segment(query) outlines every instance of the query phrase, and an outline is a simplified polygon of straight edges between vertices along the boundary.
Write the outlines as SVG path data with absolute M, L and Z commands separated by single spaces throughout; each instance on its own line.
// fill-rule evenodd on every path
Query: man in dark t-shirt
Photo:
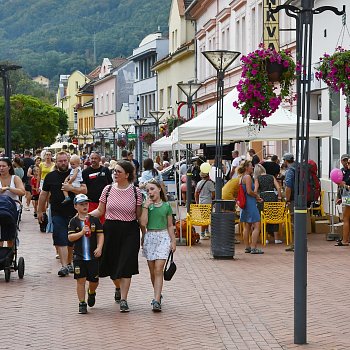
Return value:
M 82 174 L 83 180 L 86 185 L 87 189 L 87 195 L 90 200 L 89 205 L 89 212 L 97 208 L 99 203 L 99 199 L 104 188 L 113 182 L 110 170 L 100 164 L 101 157 L 99 153 L 93 151 L 90 156 L 91 165 L 83 170 Z
M 87 190 L 86 185 L 82 183 L 80 187 L 73 187 L 71 184 L 65 183 L 65 178 L 69 175 L 70 171 L 68 167 L 68 154 L 62 151 L 57 154 L 56 161 L 56 167 L 57 169 L 47 174 L 44 181 L 42 190 L 39 197 L 38 212 L 38 218 L 39 222 L 43 222 L 43 214 L 45 210 L 45 204 L 50 194 L 51 211 L 53 224 L 53 243 L 56 248 L 59 255 L 62 268 L 57 272 L 60 277 L 68 276 L 69 272 L 73 272 L 72 264 L 72 248 L 70 243 L 68 240 L 68 225 L 70 220 L 76 213 L 73 205 L 73 201 L 75 194 L 83 193 L 86 194 Z M 63 190 L 68 192 L 72 200 L 67 202 L 66 204 L 62 204 L 64 197 Z
M 278 163 L 278 159 L 277 155 L 273 155 L 271 158 L 271 161 L 264 161 L 262 164 L 262 165 L 265 169 L 267 174 L 277 177 L 280 172 L 280 167 Z
M 23 165 L 24 175 L 22 179 L 23 182 L 25 187 L 26 206 L 28 209 L 31 201 L 31 190 L 30 179 L 28 179 L 27 173 L 29 168 L 33 165 L 35 164 L 35 163 L 31 156 L 31 152 L 27 150 L 24 153 L 23 161 L 24 167 Z

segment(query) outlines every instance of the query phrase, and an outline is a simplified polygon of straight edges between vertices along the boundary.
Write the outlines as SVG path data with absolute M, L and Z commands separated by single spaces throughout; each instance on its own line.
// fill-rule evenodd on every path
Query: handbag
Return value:
M 175 273 L 177 268 L 176 265 L 173 260 L 173 253 L 174 252 L 170 251 L 168 258 L 165 265 L 164 272 L 164 280 L 169 281 L 170 281 Z
M 244 209 L 246 205 L 246 197 L 242 183 L 240 181 L 239 186 L 239 188 L 236 201 L 237 205 L 242 209 Z

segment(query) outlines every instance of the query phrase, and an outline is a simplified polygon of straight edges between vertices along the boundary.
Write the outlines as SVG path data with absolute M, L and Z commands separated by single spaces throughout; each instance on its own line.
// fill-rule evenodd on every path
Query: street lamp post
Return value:
M 192 199 L 192 176 L 191 161 L 192 145 L 187 143 L 186 148 L 186 163 L 187 167 L 186 180 L 186 203 L 187 213 L 191 212 L 190 211 L 190 206 Z M 178 83 L 177 85 L 182 92 L 186 95 L 187 99 L 187 122 L 192 118 L 192 107 L 193 97 L 201 87 L 201 84 L 197 83 L 193 83 Z
M 12 151 L 11 148 L 11 123 L 10 100 L 10 84 L 9 80 L 8 71 L 12 70 L 16 70 L 22 68 L 21 66 L 8 64 L 1 64 L 0 67 L 0 74 L 3 80 L 4 95 L 5 103 L 5 153 L 7 157 L 11 158 Z
M 116 134 L 118 130 L 118 127 L 111 127 L 110 129 L 113 134 L 113 148 L 114 156 L 117 157 L 116 146 Z
M 221 200 L 222 196 L 222 188 L 223 184 L 222 173 L 223 142 L 223 107 L 224 85 L 224 79 L 225 71 L 234 61 L 240 54 L 240 52 L 231 51 L 223 50 L 219 50 L 215 51 L 204 51 L 203 54 L 205 57 L 211 64 L 217 72 L 217 103 L 216 126 L 216 138 L 215 161 L 216 172 L 215 179 L 215 200 Z
M 143 154 L 143 150 L 142 143 L 140 139 L 140 137 L 142 133 L 142 126 L 146 123 L 147 119 L 145 118 L 135 118 L 134 120 L 135 124 L 138 128 L 138 138 L 137 143 L 138 153 L 137 157 L 140 165 L 140 169 L 142 169 Z
M 126 149 L 128 146 L 128 136 L 129 130 L 132 124 L 126 123 L 121 125 L 125 132 L 126 140 Z
M 151 116 L 155 121 L 155 139 L 157 140 L 159 137 L 159 122 L 161 118 L 162 118 L 165 113 L 164 111 L 149 111 L 149 112 Z
M 307 324 L 307 238 L 306 230 L 307 212 L 307 196 L 309 141 L 310 107 L 311 74 L 312 50 L 313 15 L 322 13 L 329 10 L 339 16 L 345 14 L 345 5 L 342 12 L 335 7 L 325 6 L 314 9 L 314 0 L 301 0 L 301 8 L 290 5 L 282 5 L 278 6 L 274 9 L 270 7 L 269 12 L 276 13 L 284 9 L 287 15 L 296 19 L 296 51 L 297 61 L 300 62 L 302 68 L 300 73 L 297 78 L 297 116 L 296 149 L 296 164 L 294 196 L 295 203 L 294 216 L 294 298 L 294 344 L 306 344 L 307 340 L 306 332 Z

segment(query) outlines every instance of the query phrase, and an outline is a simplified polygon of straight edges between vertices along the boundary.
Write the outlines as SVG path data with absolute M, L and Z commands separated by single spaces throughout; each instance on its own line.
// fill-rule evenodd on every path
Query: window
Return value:
M 255 7 L 252 8 L 251 17 L 251 24 L 252 22 L 251 29 L 251 41 L 252 45 L 251 50 L 252 51 L 256 49 L 258 45 L 257 46 L 256 29 L 256 12 Z
M 103 95 L 101 95 L 100 100 L 100 106 L 99 111 L 100 109 L 100 114 L 103 114 L 104 108 L 104 102 Z
M 137 81 L 139 78 L 139 71 L 138 67 L 135 67 L 135 75 Z
M 77 91 L 79 89 L 79 85 L 78 81 L 75 81 L 75 86 Z
M 172 86 L 168 86 L 167 91 L 167 106 L 168 108 L 172 107 Z
M 95 101 L 95 115 L 98 115 L 99 111 L 99 107 L 98 109 L 99 105 L 99 101 L 98 96 Z
M 245 16 L 243 16 L 242 19 L 242 36 L 241 40 L 242 44 L 242 53 L 245 54 L 247 53 L 246 44 L 246 23 Z
M 159 94 L 159 108 L 160 110 L 164 109 L 164 89 L 160 89 Z
M 107 92 L 106 96 L 105 105 L 105 112 L 108 113 L 109 111 L 109 95 Z

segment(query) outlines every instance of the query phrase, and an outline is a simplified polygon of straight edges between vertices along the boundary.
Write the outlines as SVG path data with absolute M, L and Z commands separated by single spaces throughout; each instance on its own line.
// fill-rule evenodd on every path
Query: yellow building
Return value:
M 89 78 L 79 71 L 77 70 L 68 76 L 66 85 L 63 90 L 59 88 L 58 92 L 59 98 L 59 105 L 66 113 L 68 117 L 68 136 L 70 137 L 78 134 L 78 118 L 77 111 L 76 107 L 78 103 L 78 97 L 77 95 L 80 88 L 89 82 Z
M 186 83 L 195 80 L 195 53 L 194 40 L 195 30 L 194 23 L 186 19 L 185 15 L 185 11 L 190 2 L 183 0 L 172 0 L 169 17 L 169 54 L 165 57 L 155 63 L 152 69 L 157 72 L 158 82 L 158 86 L 157 90 L 158 96 L 158 104 L 157 109 L 166 111 L 163 119 L 169 116 L 177 115 L 178 102 L 182 101 L 186 101 L 186 98 L 177 85 L 179 83 Z

